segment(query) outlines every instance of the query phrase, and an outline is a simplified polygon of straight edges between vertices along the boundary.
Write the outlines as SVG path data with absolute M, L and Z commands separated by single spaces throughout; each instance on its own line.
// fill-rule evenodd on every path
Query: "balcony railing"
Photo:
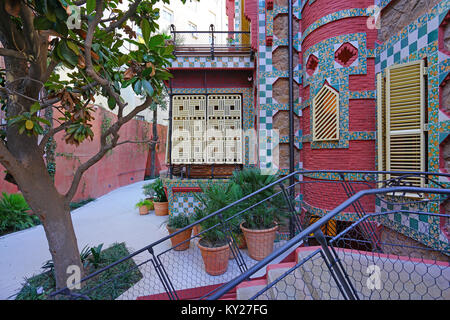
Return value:
M 246 31 L 216 31 L 214 25 L 210 24 L 209 31 L 196 31 L 198 30 L 180 31 L 176 30 L 174 25 L 171 25 L 170 30 L 175 47 L 174 54 L 176 56 L 210 56 L 213 60 L 215 56 L 240 55 L 248 55 L 252 54 L 250 32 Z

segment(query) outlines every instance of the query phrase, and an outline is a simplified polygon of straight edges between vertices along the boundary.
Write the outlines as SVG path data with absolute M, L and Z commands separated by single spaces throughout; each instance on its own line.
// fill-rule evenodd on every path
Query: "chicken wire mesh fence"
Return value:
M 389 194 L 376 195 L 377 199 L 395 210 L 368 214 L 358 220 L 327 241 L 320 228 L 314 235 L 310 234 L 305 241 L 311 243 L 313 239 L 319 245 L 300 248 L 296 250 L 296 263 L 286 263 L 275 266 L 267 271 L 267 285 L 238 287 L 238 298 L 257 300 L 333 300 L 350 299 L 373 300 L 450 300 L 450 275 L 449 216 L 445 214 L 434 214 L 422 210 L 441 204 L 445 205 L 448 200 L 448 195 L 427 194 L 427 198 L 417 199 Z M 370 234 L 372 230 L 377 234 Z
M 380 183 L 373 178 L 365 190 L 351 189 L 351 182 L 347 185 L 340 179 L 335 181 L 349 198 L 345 203 L 338 206 L 325 216 L 312 221 L 300 216 L 303 203 L 298 196 L 298 192 L 308 192 L 303 188 L 312 182 L 302 177 L 292 185 L 287 184 L 289 175 L 269 185 L 276 188 L 268 194 L 266 186 L 236 202 L 224 207 L 188 226 L 83 279 L 79 289 L 64 288 L 51 296 L 64 299 L 185 299 L 187 290 L 198 299 L 218 299 L 232 288 L 256 276 L 266 275 L 267 283 L 249 294 L 238 294 L 238 298 L 257 299 L 449 299 L 449 276 L 448 215 L 431 213 L 448 200 L 448 190 L 422 188 L 415 199 L 404 192 L 419 189 L 413 188 L 392 187 L 376 190 Z M 245 231 L 244 218 L 260 211 L 269 212 L 273 210 L 287 212 L 289 227 L 277 225 L 275 229 L 278 239 L 274 241 L 274 235 L 266 235 L 273 247 L 264 250 L 262 243 L 252 247 L 247 240 L 251 239 L 251 235 L 240 236 L 238 231 Z M 322 229 L 346 208 L 353 208 L 357 218 L 352 222 L 338 226 L 334 234 Z M 202 247 L 207 247 L 208 236 L 221 235 L 223 242 L 221 257 L 208 258 Z M 295 262 L 273 266 L 268 264 L 279 264 L 281 255 L 295 247 Z M 373 197 L 377 213 L 365 213 L 363 197 Z M 177 244 L 171 241 L 187 229 L 189 236 Z M 380 290 L 378 280 L 372 275 L 379 275 L 382 284 Z M 212 267 L 205 266 L 208 259 L 213 262 Z M 370 194 L 372 188 L 380 194 Z M 368 288 L 369 279 L 372 285 L 375 289 Z M 204 227 L 199 231 L 197 227 L 202 223 Z M 306 174 L 297 171 L 297 176 Z M 214 251 L 219 251 L 219 246 L 215 246 Z M 365 196 L 355 197 L 363 192 Z

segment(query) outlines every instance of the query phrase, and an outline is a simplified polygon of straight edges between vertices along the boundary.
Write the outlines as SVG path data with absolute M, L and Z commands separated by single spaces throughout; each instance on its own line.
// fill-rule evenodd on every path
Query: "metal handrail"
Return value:
M 174 44 L 174 54 L 176 57 L 177 53 L 187 54 L 185 53 L 194 54 L 201 54 L 199 53 L 210 54 L 213 60 L 217 53 L 227 53 L 234 54 L 241 53 L 251 53 L 250 35 L 250 31 L 216 31 L 214 25 L 211 23 L 209 31 L 185 30 L 177 31 L 174 25 L 170 25 L 170 31 Z M 186 34 L 208 34 L 211 36 L 209 41 L 205 43 L 197 43 L 177 45 L 177 34 L 181 35 Z M 233 50 L 228 53 L 229 46 L 228 40 L 226 43 L 217 42 L 215 39 L 215 35 L 222 35 L 227 33 L 229 38 L 233 39 L 236 36 L 241 36 L 248 35 L 248 44 L 244 44 L 242 39 L 231 42 Z
M 306 237 L 319 231 L 321 227 L 345 209 L 364 196 L 379 194 L 385 194 L 393 192 L 429 193 L 444 194 L 450 195 L 450 189 L 425 188 L 407 187 L 394 187 L 392 188 L 387 188 L 364 190 L 360 191 L 348 199 L 332 210 L 330 212 L 289 240 L 281 247 L 270 254 L 265 258 L 254 265 L 245 272 L 223 286 L 213 294 L 206 299 L 210 300 L 214 300 L 218 299 L 244 281 L 248 279 L 259 270 L 267 265 L 275 259 L 296 245 Z
M 304 238 L 318 229 L 343 210 L 364 195 L 374 194 L 404 192 L 419 193 L 427 193 L 450 194 L 450 190 L 446 189 L 406 187 L 392 187 L 388 188 L 371 189 L 358 192 L 313 224 L 303 230 L 291 239 L 282 247 L 272 253 L 226 285 L 227 290 L 223 289 L 218 290 L 212 297 L 216 297 L 220 293 L 224 294 L 238 284 L 252 275 L 271 261 L 285 252 Z M 340 170 L 299 170 L 283 177 L 248 195 L 202 218 L 179 230 L 158 240 L 147 246 L 109 265 L 98 270 L 82 279 L 82 283 L 113 267 L 136 256 L 145 251 L 153 252 L 154 247 L 172 238 L 186 230 L 200 224 L 206 220 L 221 214 L 233 207 L 273 187 L 281 184 L 285 181 L 297 175 L 320 173 L 357 174 L 373 174 L 377 175 L 390 174 L 401 175 L 396 179 L 401 179 L 402 176 L 413 175 L 430 176 L 442 176 L 450 178 L 450 174 L 426 172 L 394 171 L 362 171 Z M 51 297 L 61 294 L 72 294 L 68 287 L 58 290 L 50 294 Z M 380 181 L 369 181 L 372 183 L 377 183 Z

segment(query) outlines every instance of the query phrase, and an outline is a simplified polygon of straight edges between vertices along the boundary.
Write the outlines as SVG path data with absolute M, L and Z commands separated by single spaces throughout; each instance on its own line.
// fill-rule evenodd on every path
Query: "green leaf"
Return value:
M 36 102 L 30 107 L 30 111 L 32 115 L 33 114 L 40 110 L 41 108 L 40 104 L 37 102 Z
M 151 38 L 148 45 L 150 48 L 162 45 L 164 42 L 164 36 L 162 35 L 156 35 L 152 37 Z
M 48 11 L 46 14 L 47 19 L 51 21 L 52 22 L 56 22 L 56 15 L 54 11 Z
M 68 30 L 69 30 L 66 23 L 61 21 L 57 21 L 55 26 L 54 29 L 54 30 L 60 34 L 64 37 L 66 37 L 68 34 Z
M 142 91 L 142 85 L 141 80 L 138 80 L 134 83 L 133 88 L 134 92 L 139 95 L 141 95 Z
M 89 15 L 95 10 L 96 4 L 96 0 L 87 0 L 86 5 L 87 14 Z
M 140 26 L 142 31 L 144 41 L 146 44 L 149 40 L 150 36 L 150 24 L 147 19 L 142 19 L 141 24 Z
M 49 126 L 51 126 L 50 120 L 49 122 L 47 119 L 40 117 L 36 117 L 36 118 L 38 121 L 43 123 Z
M 39 16 L 35 18 L 33 22 L 35 29 L 40 30 L 47 30 L 52 28 L 53 27 L 53 23 L 44 16 Z
M 58 46 L 58 54 L 68 63 L 73 66 L 77 65 L 78 61 L 78 57 L 68 48 L 67 43 L 66 41 L 62 41 Z
M 154 90 L 150 83 L 146 80 L 142 80 L 142 86 L 147 94 L 148 96 L 152 96 L 154 92 Z
M 111 110 L 115 108 L 116 104 L 116 101 L 114 97 L 109 97 L 108 100 L 108 106 Z
M 71 41 L 67 41 L 67 46 L 77 55 L 81 54 L 80 53 L 78 46 L 73 42 Z

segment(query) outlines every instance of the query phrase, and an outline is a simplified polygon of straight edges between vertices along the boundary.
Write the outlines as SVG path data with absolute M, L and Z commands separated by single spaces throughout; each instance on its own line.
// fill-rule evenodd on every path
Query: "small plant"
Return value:
M 132 258 L 105 272 L 99 274 L 91 279 L 84 282 L 80 293 L 86 292 L 90 299 L 95 300 L 114 300 L 137 282 L 142 279 L 142 275 Z M 45 300 L 50 299 L 48 295 L 56 290 L 56 285 L 53 270 L 49 269 L 41 273 L 30 278 L 25 279 L 25 283 L 16 297 L 16 300 Z M 107 248 L 102 251 L 102 245 L 92 248 L 86 246 L 82 254 L 85 260 L 88 258 L 93 259 L 92 250 L 101 252 L 101 258 L 98 262 L 98 267 L 94 269 L 94 265 L 88 261 L 84 271 L 86 275 L 90 274 L 97 269 L 105 267 L 131 254 L 124 243 L 116 243 Z M 114 278 L 115 278 L 113 285 L 101 285 Z M 50 265 L 53 265 L 51 261 Z
M 181 214 L 175 215 L 170 215 L 167 221 L 167 225 L 169 228 L 176 229 L 180 229 L 185 227 L 191 224 L 191 219 L 188 215 L 180 213 Z
M 40 224 L 39 218 L 36 216 L 29 213 L 30 209 L 24 198 L 22 194 L 9 194 L 2 191 L 2 198 L 0 201 L 0 234 L 17 231 L 32 227 L 36 225 Z
M 154 199 L 156 193 L 153 189 L 153 187 L 151 183 L 147 184 L 146 183 L 143 187 L 143 192 L 147 199 Z
M 144 200 L 141 199 L 135 206 L 136 208 L 140 208 L 144 206 L 147 206 L 149 209 L 152 205 L 152 202 L 151 201 L 146 199 Z
M 241 198 L 240 190 L 236 188 L 233 184 L 229 183 L 224 185 L 214 184 L 207 186 L 202 186 L 203 193 L 194 193 L 195 196 L 202 206 L 196 207 L 193 220 L 197 221 L 235 201 Z M 201 235 L 202 241 L 206 246 L 211 247 L 223 246 L 227 241 L 227 234 L 220 228 L 221 220 L 218 214 L 200 223 L 200 228 L 205 231 Z M 232 217 L 237 213 L 239 209 L 237 206 L 222 213 L 222 217 L 226 220 L 232 231 L 239 231 L 240 217 Z
M 82 250 L 80 253 L 80 258 L 84 268 L 86 268 L 88 267 L 90 262 L 88 259 L 88 258 L 91 254 L 91 249 L 90 247 L 86 245 Z M 45 270 L 45 272 L 49 272 L 47 271 L 53 272 L 54 270 L 54 263 L 52 259 L 48 260 L 48 262 L 47 260 L 41 268 Z M 103 244 L 99 245 L 102 246 Z
M 89 260 L 93 265 L 95 269 L 96 267 L 96 270 L 102 261 L 101 252 L 102 251 L 103 243 L 95 247 L 90 248 L 90 249 L 91 256 Z
M 281 195 L 276 196 L 265 201 L 264 200 L 276 193 L 274 185 L 247 200 L 239 205 L 242 209 L 254 205 L 256 206 L 244 214 L 245 226 L 250 229 L 265 229 L 273 227 L 275 223 L 286 217 L 288 214 L 283 207 Z M 257 191 L 266 186 L 274 182 L 279 178 L 275 175 L 263 175 L 260 170 L 252 168 L 240 171 L 235 171 L 231 179 L 231 182 L 242 196 L 243 197 Z M 262 202 L 260 205 L 255 205 L 260 202 Z
M 162 181 L 160 178 L 157 178 L 151 185 L 151 187 L 155 193 L 154 200 L 156 202 L 166 202 L 168 201 L 166 195 Z

